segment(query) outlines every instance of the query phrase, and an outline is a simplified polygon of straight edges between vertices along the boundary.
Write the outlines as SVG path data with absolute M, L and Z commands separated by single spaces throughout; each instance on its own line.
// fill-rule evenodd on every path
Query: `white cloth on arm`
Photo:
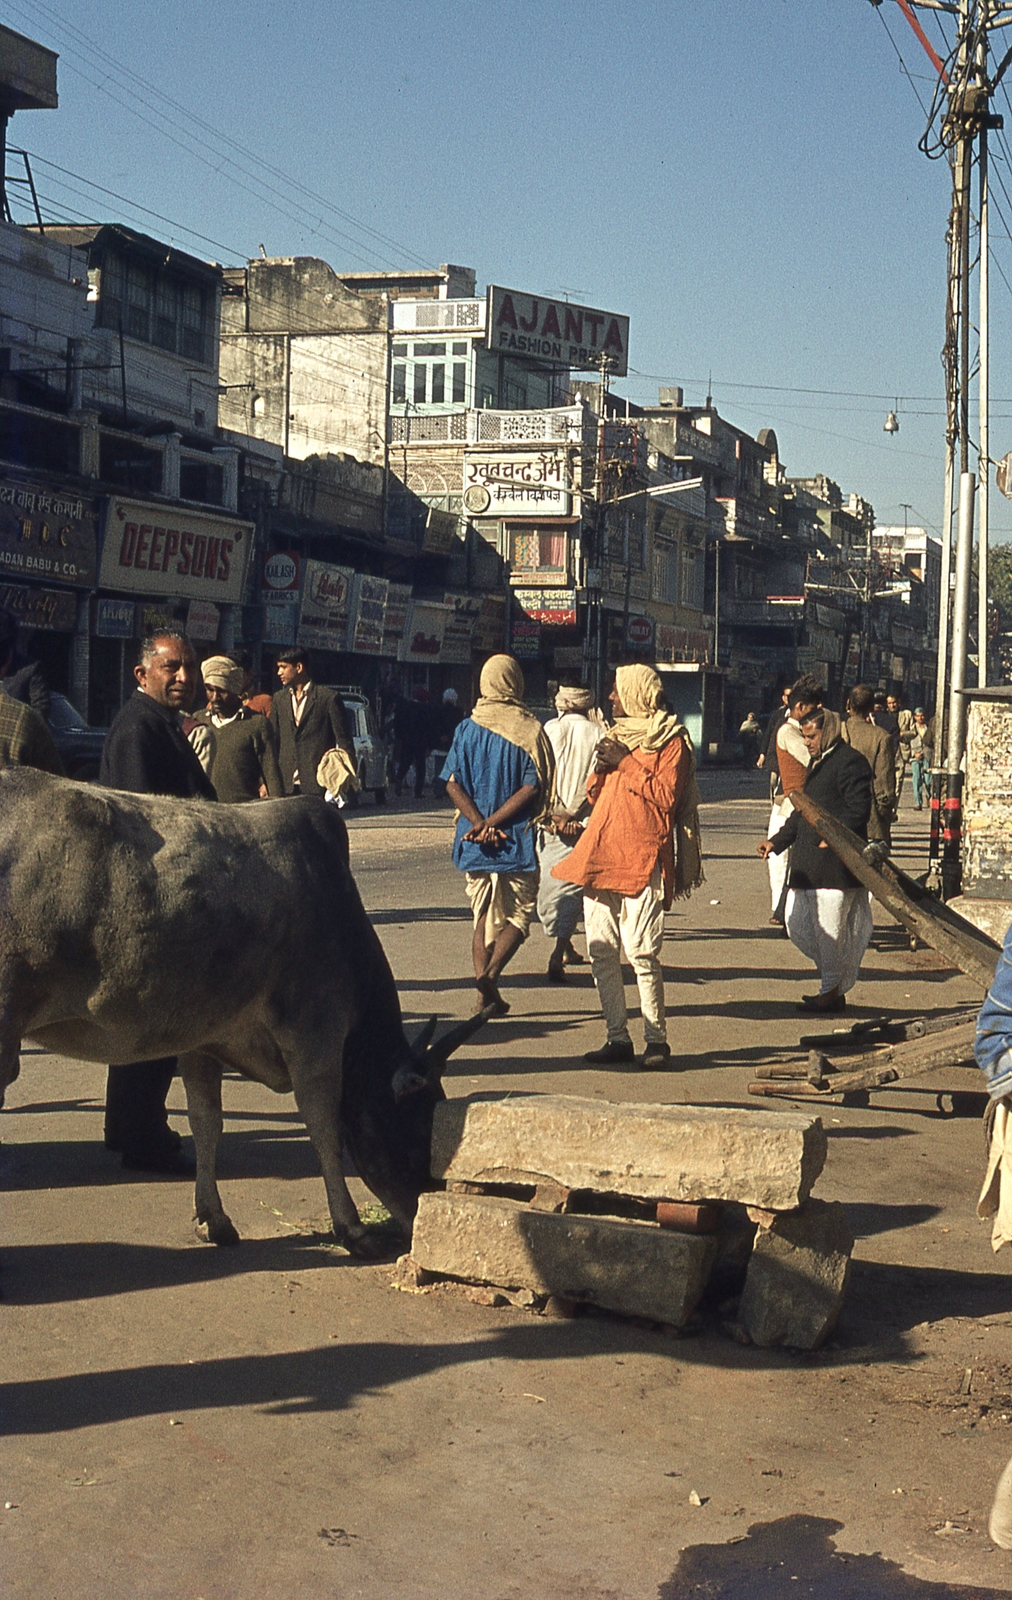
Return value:
M 584 893 L 584 914 L 588 952 L 606 1023 L 608 1042 L 629 1041 L 624 984 L 621 963 L 623 950 L 633 969 L 638 987 L 646 1043 L 666 1042 L 664 983 L 661 956 L 664 927 L 663 885 L 660 865 L 656 866 L 647 886 L 636 897 L 600 889 Z
M 873 932 L 870 894 L 866 889 L 856 886 L 848 889 L 790 889 L 787 896 L 785 922 L 790 939 L 800 951 L 816 964 L 821 980 L 820 994 L 847 993 L 857 981 L 862 960 Z

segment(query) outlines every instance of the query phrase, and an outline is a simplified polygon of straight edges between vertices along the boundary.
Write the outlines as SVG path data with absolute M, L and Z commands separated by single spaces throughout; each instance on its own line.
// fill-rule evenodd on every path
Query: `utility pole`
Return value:
M 945 338 L 942 355 L 946 390 L 946 450 L 943 499 L 941 584 L 936 682 L 936 769 L 932 778 L 930 863 L 932 874 L 946 900 L 959 891 L 961 879 L 962 768 L 966 731 L 966 690 L 975 500 L 978 518 L 977 685 L 987 684 L 989 493 L 989 312 L 988 129 L 1002 127 L 1002 119 L 991 113 L 991 95 L 1012 60 L 1010 49 L 990 78 L 989 29 L 1012 22 L 1012 9 L 1006 0 L 964 0 L 940 6 L 937 0 L 897 0 L 939 75 L 927 129 L 919 145 L 926 155 L 946 155 L 952 170 L 953 194 L 947 238 L 948 254 Z M 975 150 L 978 175 L 978 435 L 974 475 L 970 455 L 971 334 L 971 184 Z M 915 17 L 913 7 L 955 13 L 958 29 L 955 45 L 945 63 L 937 56 Z M 956 548 L 952 546 L 953 497 L 958 472 L 959 487 Z M 932 127 L 941 111 L 939 130 Z

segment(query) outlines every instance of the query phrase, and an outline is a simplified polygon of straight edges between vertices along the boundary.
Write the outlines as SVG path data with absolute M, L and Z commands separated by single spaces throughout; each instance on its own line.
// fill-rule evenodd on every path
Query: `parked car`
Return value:
M 345 708 L 354 745 L 359 782 L 363 791 L 372 790 L 377 804 L 385 804 L 389 779 L 387 751 L 379 736 L 372 707 L 361 687 L 352 685 L 330 685 L 340 698 Z M 357 796 L 351 796 L 349 804 L 356 804 Z
M 51 693 L 48 725 L 68 776 L 79 781 L 95 781 L 98 777 L 102 752 L 107 730 L 89 725 L 67 698 L 57 693 Z

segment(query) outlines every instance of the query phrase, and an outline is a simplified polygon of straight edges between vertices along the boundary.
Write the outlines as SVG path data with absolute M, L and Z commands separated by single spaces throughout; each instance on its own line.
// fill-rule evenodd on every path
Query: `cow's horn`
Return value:
M 432 1015 L 423 1026 L 412 1046 L 412 1054 L 419 1060 L 423 1059 L 433 1037 L 437 1024 L 437 1015 Z
M 449 1056 L 480 1029 L 494 1014 L 494 1006 L 490 1004 L 474 1015 L 450 1029 L 435 1043 L 429 1046 L 424 1059 L 425 1068 L 430 1078 L 439 1077 L 448 1060 Z

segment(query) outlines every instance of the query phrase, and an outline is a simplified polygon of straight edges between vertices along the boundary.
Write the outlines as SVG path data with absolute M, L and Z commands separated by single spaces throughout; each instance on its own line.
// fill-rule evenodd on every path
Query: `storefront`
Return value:
M 79 619 L 85 613 L 78 600 L 95 585 L 98 517 L 96 499 L 38 477 L 4 473 L 0 477 L 0 608 L 17 619 L 20 651 L 39 661 L 52 689 L 79 699 L 82 686 L 81 657 L 86 685 L 87 649 L 75 648 Z
M 174 503 L 138 501 L 113 495 L 105 502 L 97 593 L 91 605 L 91 720 L 107 723 L 130 690 L 137 641 L 159 627 L 178 627 L 192 639 L 199 654 L 211 654 L 215 648 L 230 649 L 241 640 L 241 610 L 246 594 L 254 540 L 254 524 L 218 513 L 203 512 Z

